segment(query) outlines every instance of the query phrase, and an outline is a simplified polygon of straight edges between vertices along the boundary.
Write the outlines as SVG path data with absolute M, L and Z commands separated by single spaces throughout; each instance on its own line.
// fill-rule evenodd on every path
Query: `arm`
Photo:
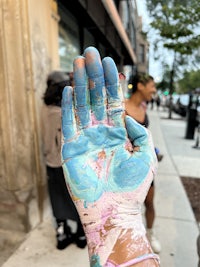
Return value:
M 85 50 L 84 56 L 76 58 L 74 62 L 74 74 L 75 88 L 68 87 L 64 88 L 62 103 L 62 121 L 63 141 L 62 152 L 63 168 L 71 195 L 79 213 L 87 238 L 90 261 L 90 267 L 111 266 L 133 266 L 131 265 L 119 265 L 152 251 L 146 237 L 141 215 L 141 208 L 156 169 L 157 162 L 150 134 L 147 130 L 132 119 L 124 114 L 122 95 L 119 85 L 117 69 L 113 60 L 108 57 L 101 60 L 98 51 L 91 47 Z M 127 136 L 129 135 L 133 141 L 138 150 L 135 152 Z M 154 267 L 159 265 L 152 259 L 145 259 L 145 264 L 148 260 Z M 142 263 L 138 263 L 140 267 Z

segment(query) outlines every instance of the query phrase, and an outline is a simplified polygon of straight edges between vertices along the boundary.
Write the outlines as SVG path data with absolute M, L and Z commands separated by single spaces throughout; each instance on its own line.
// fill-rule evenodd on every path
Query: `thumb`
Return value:
M 134 146 L 136 146 L 140 147 L 140 151 L 142 151 L 145 153 L 142 153 L 142 157 L 145 156 L 145 162 L 148 158 L 150 164 L 151 163 L 152 163 L 154 167 L 154 171 L 157 167 L 157 158 L 155 152 L 152 136 L 149 130 L 137 122 L 132 118 L 130 116 L 126 116 L 125 118 L 125 122 L 128 135 L 129 139 L 133 142 Z
M 140 124 L 135 120 L 131 117 L 129 116 L 125 116 L 125 122 L 127 131 L 129 138 L 132 142 L 133 141 L 135 146 L 137 146 L 146 145 L 148 142 L 148 132 L 146 128 Z

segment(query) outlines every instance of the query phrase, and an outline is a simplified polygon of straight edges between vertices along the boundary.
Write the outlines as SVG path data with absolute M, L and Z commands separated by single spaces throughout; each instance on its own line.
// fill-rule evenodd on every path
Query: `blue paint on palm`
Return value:
M 70 159 L 66 163 L 66 170 L 69 184 L 73 194 L 78 198 L 90 203 L 98 200 L 104 192 L 127 192 L 136 189 L 145 179 L 149 170 L 149 163 L 152 157 L 150 151 L 137 152 L 133 154 L 125 149 L 126 135 L 125 128 L 119 127 L 111 127 L 100 125 L 84 130 L 80 136 L 71 143 L 66 143 L 63 147 L 62 153 L 64 159 L 66 158 Z M 104 150 L 105 156 L 101 161 L 101 167 L 103 171 L 98 172 L 99 165 L 98 158 L 98 154 Z M 133 121 L 133 125 L 137 127 L 143 127 Z M 143 134 L 146 134 L 145 130 Z M 143 142 L 143 137 L 141 139 Z
M 67 169 L 66 169 L 69 179 L 67 179 L 68 184 L 69 183 L 71 190 L 73 194 L 76 198 L 84 200 L 87 204 L 87 202 L 92 203 L 99 199 L 102 194 L 103 190 L 103 185 L 102 181 L 98 179 L 94 170 L 86 165 L 86 162 L 84 162 L 84 158 L 81 159 L 79 158 L 75 159 L 72 159 L 68 162 L 66 164 Z M 78 165 L 81 167 L 77 168 L 77 166 Z
M 119 127 L 115 127 L 115 128 L 102 125 L 97 125 L 99 126 L 94 126 L 90 128 L 87 128 L 81 132 L 78 136 L 69 142 L 67 142 L 63 145 L 62 149 L 63 159 L 77 157 L 82 155 L 87 152 L 90 153 L 94 151 L 95 150 L 111 148 L 120 145 L 124 145 L 124 144 L 126 140 L 126 133 L 125 128 Z

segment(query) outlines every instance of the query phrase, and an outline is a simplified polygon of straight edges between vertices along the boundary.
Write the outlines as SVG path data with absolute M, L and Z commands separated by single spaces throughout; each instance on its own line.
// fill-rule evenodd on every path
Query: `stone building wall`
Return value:
M 57 9 L 56 2 L 52 0 L 0 0 L 0 110 L 0 224 L 2 228 L 17 230 L 27 232 L 39 222 L 42 220 L 46 195 L 46 183 L 45 172 L 42 155 L 42 151 L 40 133 L 40 112 L 42 101 L 42 96 L 45 90 L 47 73 L 52 69 L 58 68 L 59 64 L 58 51 L 58 24 L 59 18 L 57 14 Z

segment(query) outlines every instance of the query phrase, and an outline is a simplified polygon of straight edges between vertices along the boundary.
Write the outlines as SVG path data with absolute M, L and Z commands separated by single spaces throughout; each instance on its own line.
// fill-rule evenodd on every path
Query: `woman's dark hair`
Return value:
M 67 81 L 63 81 L 59 83 L 48 83 L 47 81 L 47 87 L 43 97 L 45 105 L 50 105 L 61 106 L 62 93 L 64 88 L 67 84 Z
M 47 86 L 43 99 L 45 104 L 48 105 L 52 105 L 61 106 L 62 93 L 64 88 L 66 85 L 70 85 L 70 78 L 69 74 L 63 71 L 59 70 L 55 70 L 51 72 L 50 72 L 47 78 Z
M 132 94 L 136 92 L 137 91 L 137 87 L 138 83 L 143 83 L 141 84 L 145 85 L 150 81 L 154 81 L 154 78 L 151 76 L 147 74 L 139 73 L 135 74 L 137 75 L 131 76 L 131 77 L 129 81 L 129 84 L 132 84 L 132 88 L 129 89 L 129 94 Z

